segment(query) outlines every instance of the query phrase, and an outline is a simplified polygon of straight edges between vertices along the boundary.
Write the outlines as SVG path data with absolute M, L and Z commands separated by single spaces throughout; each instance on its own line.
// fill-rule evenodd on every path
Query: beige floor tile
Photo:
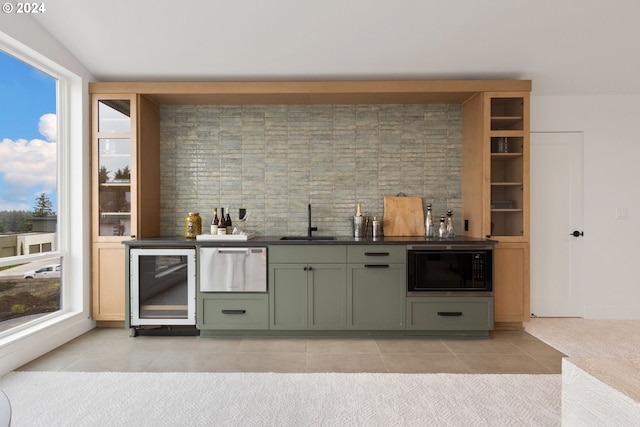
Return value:
M 558 356 L 563 356 L 563 353 L 555 349 L 544 342 L 531 340 L 532 341 L 523 341 L 518 342 L 514 342 L 513 345 L 514 345 L 525 353 L 531 355 L 535 355 Z
M 306 353 L 307 349 L 307 339 L 287 338 L 244 338 L 237 347 L 237 352 L 242 353 Z
M 55 350 L 25 365 L 24 365 L 17 370 L 22 371 L 64 371 L 69 364 L 86 356 L 87 352 L 75 351 L 74 352 L 68 351 L 59 351 Z
M 196 344 L 193 348 L 194 350 L 215 353 L 234 353 L 238 351 L 238 348 L 243 339 L 240 338 L 199 338 L 196 342 Z
M 309 338 L 307 342 L 307 353 L 343 354 L 364 353 L 378 354 L 379 352 L 376 340 L 372 339 L 348 339 L 350 338 L 338 339 Z
M 523 354 L 525 353 L 510 342 L 499 340 L 486 339 L 482 340 L 443 340 L 444 345 L 454 354 L 495 355 L 506 355 Z
M 136 354 L 125 357 L 117 357 L 113 354 L 107 353 L 100 355 L 94 354 L 89 357 L 83 357 L 72 362 L 63 369 L 66 371 L 101 372 L 115 371 L 120 372 L 143 372 L 152 360 L 149 355 L 143 354 Z
M 170 353 L 161 353 L 154 358 L 144 370 L 148 372 L 197 372 L 236 371 L 236 356 L 229 354 L 209 353 L 199 351 L 187 353 L 180 352 Z
M 558 355 L 553 355 L 549 356 L 545 355 L 531 355 L 531 357 L 539 363 L 546 367 L 550 372 L 548 373 L 557 374 L 562 374 L 562 359 L 566 356 Z
M 387 371 L 381 355 L 377 354 L 331 354 L 309 353 L 307 359 L 306 372 L 339 372 L 344 373 L 367 372 L 385 373 Z
M 401 354 L 385 353 L 383 358 L 388 372 L 403 373 L 469 373 L 469 369 L 459 360 L 452 354 L 421 354 L 399 353 Z
M 465 354 L 455 356 L 469 369 L 470 373 L 479 374 L 548 374 L 551 372 L 546 367 L 536 361 L 531 357 L 527 355 L 505 355 L 501 354 L 495 355 L 484 355 L 480 354 L 476 355 Z
M 237 353 L 235 361 L 237 372 L 286 372 L 290 373 L 299 372 L 305 372 L 307 362 L 305 353 L 272 353 L 267 357 L 261 354 L 241 354 Z
M 440 339 L 427 338 L 423 339 L 418 338 L 396 339 L 391 338 L 389 339 L 377 339 L 376 342 L 381 353 L 422 353 L 451 354 L 451 352 L 443 343 Z
M 437 372 L 560 373 L 562 354 L 525 332 L 495 331 L 492 339 L 445 339 L 429 337 L 387 338 L 261 338 L 150 336 L 130 337 L 125 329 L 95 329 L 24 366 L 20 370 L 76 371 L 227 372 L 417 372 L 432 373 Z

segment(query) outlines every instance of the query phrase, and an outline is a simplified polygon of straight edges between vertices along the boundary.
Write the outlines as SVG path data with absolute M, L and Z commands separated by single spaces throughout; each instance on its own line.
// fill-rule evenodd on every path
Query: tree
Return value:
M 41 193 L 41 195 L 36 198 L 36 206 L 34 206 L 33 217 L 44 217 L 49 216 L 53 214 L 52 205 L 51 201 L 45 193 Z

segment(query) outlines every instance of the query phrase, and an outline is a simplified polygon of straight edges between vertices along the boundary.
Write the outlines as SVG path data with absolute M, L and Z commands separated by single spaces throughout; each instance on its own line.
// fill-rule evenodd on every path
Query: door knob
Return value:
M 575 237 L 577 237 L 584 236 L 584 232 L 578 231 L 577 230 L 573 231 L 570 235 L 571 235 Z

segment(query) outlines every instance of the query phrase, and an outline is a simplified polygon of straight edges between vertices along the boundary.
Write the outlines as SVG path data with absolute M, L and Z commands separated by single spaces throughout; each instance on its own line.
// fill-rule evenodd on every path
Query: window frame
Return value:
M 54 209 L 57 215 L 56 228 L 56 251 L 0 258 L 0 267 L 23 262 L 32 262 L 40 260 L 59 257 L 62 265 L 60 303 L 60 309 L 32 320 L 27 321 L 0 333 L 0 346 L 11 342 L 12 338 L 21 337 L 29 332 L 51 324 L 57 320 L 66 318 L 70 315 L 85 310 L 77 302 L 82 300 L 83 291 L 82 286 L 78 286 L 71 277 L 75 262 L 70 261 L 74 258 L 69 256 L 69 243 L 72 239 L 70 227 L 71 223 L 70 212 L 72 190 L 71 185 L 71 131 L 70 102 L 73 97 L 72 86 L 77 86 L 81 79 L 66 69 L 39 55 L 25 47 L 19 46 L 13 47 L 0 37 L 0 49 L 3 53 L 11 56 L 48 75 L 56 80 L 56 121 L 57 128 L 56 151 L 56 205 Z M 69 80 L 76 78 L 75 84 Z

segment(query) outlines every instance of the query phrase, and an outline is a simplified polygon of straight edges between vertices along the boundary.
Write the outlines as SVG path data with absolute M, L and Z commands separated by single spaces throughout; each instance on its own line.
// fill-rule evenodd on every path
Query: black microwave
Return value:
M 493 290 L 492 274 L 493 270 L 493 251 L 491 247 L 443 247 L 409 246 L 407 253 L 407 296 L 421 296 L 432 295 L 437 292 L 441 293 L 468 294 L 472 292 L 480 294 L 490 295 Z

